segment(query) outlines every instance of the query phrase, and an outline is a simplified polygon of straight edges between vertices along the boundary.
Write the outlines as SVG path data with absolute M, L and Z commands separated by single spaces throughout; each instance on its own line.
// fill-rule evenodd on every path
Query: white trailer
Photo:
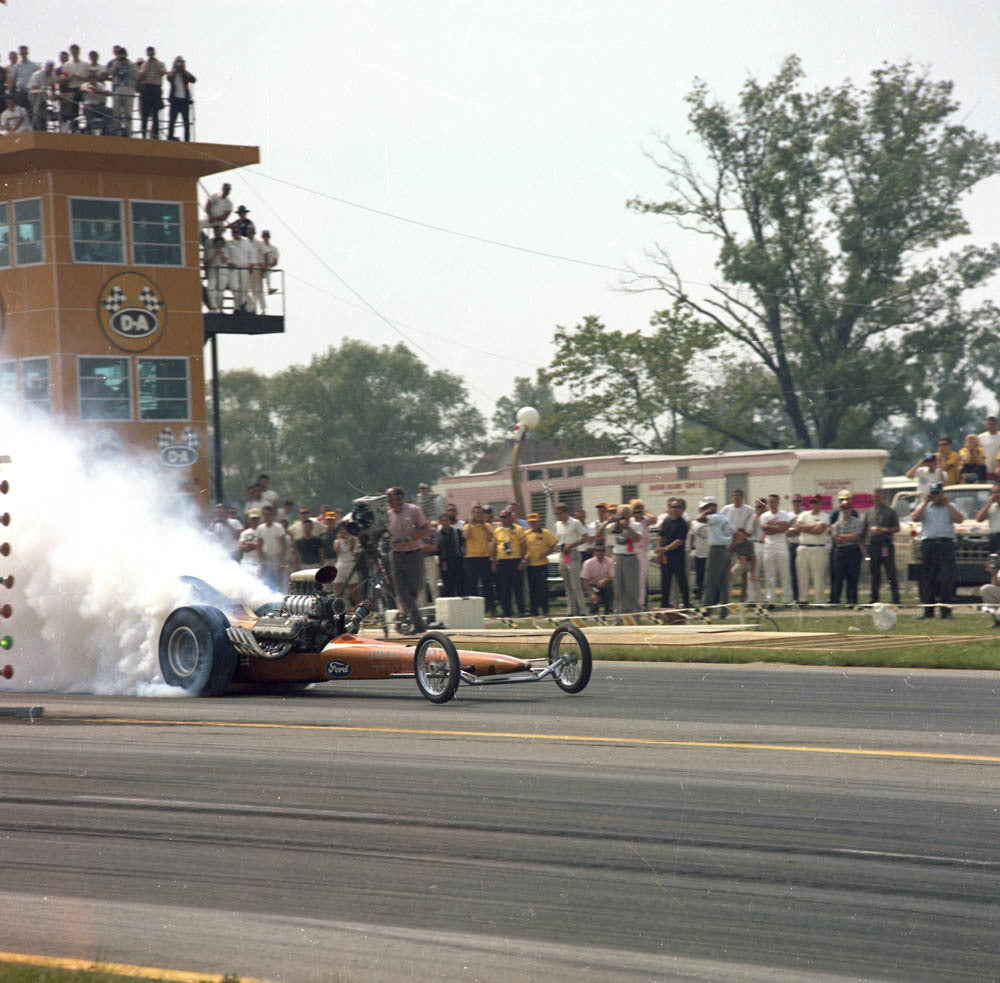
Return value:
M 620 455 L 554 460 L 528 464 L 520 467 L 525 506 L 545 516 L 546 486 L 550 486 L 556 501 L 565 501 L 572 509 L 583 508 L 592 519 L 596 502 L 621 503 L 641 497 L 652 516 L 664 512 L 667 497 L 684 498 L 689 516 L 696 510 L 699 499 L 714 495 L 720 506 L 731 500 L 733 489 L 742 488 L 748 501 L 777 493 L 783 509 L 790 510 L 792 494 L 821 495 L 823 509 L 835 509 L 837 493 L 844 488 L 852 493 L 852 504 L 859 509 L 871 507 L 873 490 L 880 486 L 888 452 L 880 449 L 777 449 L 764 451 L 724 452 L 685 456 L 655 455 Z M 434 490 L 458 506 L 459 515 L 465 518 L 476 502 L 498 508 L 514 499 L 510 466 L 495 471 L 449 476 L 439 482 Z

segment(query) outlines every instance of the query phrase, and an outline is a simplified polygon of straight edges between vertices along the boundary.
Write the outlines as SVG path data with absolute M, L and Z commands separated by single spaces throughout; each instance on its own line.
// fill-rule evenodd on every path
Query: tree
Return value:
M 669 251 L 657 249 L 660 270 L 651 280 L 681 309 L 713 324 L 735 349 L 766 369 L 793 438 L 805 446 L 842 446 L 869 442 L 874 428 L 895 414 L 910 418 L 927 392 L 935 359 L 997 329 L 999 319 L 993 305 L 965 306 L 967 293 L 987 283 L 1000 264 L 1000 246 L 967 246 L 948 253 L 943 245 L 970 231 L 960 209 L 961 198 L 980 181 L 1000 171 L 1000 147 L 954 121 L 959 108 L 949 82 L 933 82 L 908 63 L 874 70 L 866 91 L 849 84 L 805 92 L 800 62 L 791 56 L 769 84 L 748 80 L 735 110 L 716 102 L 699 80 L 688 97 L 690 123 L 708 158 L 703 170 L 665 138 L 662 158 L 654 161 L 665 176 L 669 197 L 662 202 L 634 199 L 628 205 L 638 212 L 662 216 L 680 228 L 714 239 L 721 278 L 701 297 L 691 291 Z
M 774 394 L 763 390 L 761 373 L 742 363 L 724 364 L 723 353 L 714 347 L 721 332 L 714 325 L 701 323 L 682 309 L 658 313 L 652 320 L 653 332 L 608 330 L 598 318 L 590 315 L 572 329 L 557 327 L 554 338 L 558 349 L 544 377 L 567 388 L 571 398 L 560 405 L 559 413 L 564 424 L 583 430 L 620 451 L 668 454 L 697 453 L 707 444 L 735 440 L 746 446 L 770 447 L 775 436 L 774 409 L 768 411 L 767 400 Z M 747 405 L 758 407 L 754 413 L 746 412 Z M 699 381 L 710 377 L 716 385 Z
M 397 483 L 412 491 L 420 480 L 432 481 L 467 464 L 481 449 L 485 426 L 482 414 L 469 403 L 465 386 L 458 377 L 446 371 L 431 371 L 404 345 L 376 347 L 348 339 L 301 366 L 294 366 L 268 378 L 245 372 L 221 375 L 225 472 L 232 471 L 231 460 L 251 480 L 261 470 L 267 470 L 280 494 L 305 503 L 346 505 L 354 498 Z M 237 495 L 247 482 L 235 482 Z M 253 453 L 268 454 L 268 459 L 253 458 Z M 236 395 L 229 391 L 232 380 Z

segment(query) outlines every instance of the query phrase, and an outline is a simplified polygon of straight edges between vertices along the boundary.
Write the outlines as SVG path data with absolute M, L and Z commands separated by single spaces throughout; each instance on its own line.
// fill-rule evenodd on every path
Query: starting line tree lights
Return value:
M 10 487 L 8 479 L 0 476 L 0 557 L 6 559 L 11 554 L 11 545 L 6 536 L 6 531 L 10 524 L 11 518 L 9 511 L 4 508 L 4 497 L 8 494 Z M 0 652 L 7 652 L 13 648 L 14 640 L 7 625 L 13 614 L 13 606 L 0 593 Z M 14 576 L 0 566 L 0 590 L 6 591 L 12 589 L 14 584 Z M 13 667 L 8 664 L 0 665 L 0 676 L 9 680 L 13 674 Z M 0 473 L 4 466 L 10 464 L 10 455 L 0 455 Z

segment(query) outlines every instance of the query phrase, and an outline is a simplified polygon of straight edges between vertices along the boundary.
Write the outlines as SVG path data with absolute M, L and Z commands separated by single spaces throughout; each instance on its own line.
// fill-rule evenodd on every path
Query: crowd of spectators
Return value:
M 191 140 L 191 113 L 195 76 L 188 71 L 184 58 L 177 55 L 169 68 L 157 57 L 155 47 L 146 47 L 145 56 L 131 61 L 125 47 L 114 45 L 113 58 L 104 62 L 97 50 L 91 50 L 84 61 L 78 44 L 58 53 L 58 60 L 33 61 L 27 44 L 8 54 L 8 65 L 0 65 L 0 99 L 5 107 L 0 117 L 0 132 L 10 134 L 33 130 L 91 134 L 159 139 L 165 83 L 168 109 L 167 140 L 177 140 L 175 129 L 179 118 L 185 142 Z
M 859 512 L 848 489 L 838 492 L 835 510 L 825 511 L 822 496 L 793 494 L 787 511 L 776 493 L 748 504 L 740 488 L 721 509 L 712 495 L 700 500 L 690 516 L 684 498 L 668 498 L 665 512 L 654 517 L 639 498 L 624 504 L 598 502 L 595 519 L 588 522 L 585 510 L 557 501 L 551 530 L 536 511 L 522 517 L 515 501 L 497 510 L 476 502 L 465 516 L 421 482 L 412 501 L 399 486 L 388 490 L 391 566 L 399 607 L 406 610 L 416 632 L 425 629 L 420 608 L 442 596 L 482 596 L 487 616 L 549 615 L 549 560 L 556 554 L 569 615 L 630 613 L 645 610 L 649 563 L 660 566 L 660 607 L 703 608 L 706 615 L 728 616 L 730 599 L 767 605 L 786 604 L 858 604 L 862 567 L 869 564 L 871 605 L 878 603 L 884 579 L 893 605 L 900 602 L 894 542 L 901 521 L 880 487 L 873 490 L 871 507 Z M 315 513 L 288 500 L 280 506 L 265 474 L 249 490 L 242 523 L 236 511 L 219 504 L 210 531 L 237 557 L 273 586 L 298 567 L 334 562 L 338 569 L 335 590 L 357 602 L 363 590 L 359 544 L 342 520 L 343 511 L 322 505 Z M 994 480 L 993 491 L 975 518 L 990 525 L 990 552 L 1000 553 L 1000 430 L 991 416 L 985 433 L 965 442 L 965 458 L 942 437 L 938 452 L 923 456 L 910 472 L 918 486 L 918 504 L 908 518 L 920 523 L 921 597 L 925 617 L 949 617 L 956 583 L 955 524 L 967 518 L 948 501 L 945 485 L 964 474 Z M 982 589 L 984 600 L 996 606 L 995 621 L 1000 626 L 1000 562 L 990 559 L 990 583 Z M 962 471 L 966 463 L 981 465 L 989 461 L 991 470 Z M 689 560 L 695 581 L 689 585 Z
M 267 314 L 267 297 L 279 291 L 272 283 L 272 274 L 277 267 L 280 252 L 271 242 L 270 230 L 263 229 L 258 240 L 254 222 L 249 217 L 249 209 L 242 205 L 235 209 L 236 219 L 232 218 L 233 206 L 230 196 L 231 184 L 224 183 L 220 191 L 210 195 L 203 206 L 204 215 L 200 222 L 204 276 L 203 301 L 210 312 L 219 313 L 224 310 L 227 290 L 231 296 L 230 313 Z

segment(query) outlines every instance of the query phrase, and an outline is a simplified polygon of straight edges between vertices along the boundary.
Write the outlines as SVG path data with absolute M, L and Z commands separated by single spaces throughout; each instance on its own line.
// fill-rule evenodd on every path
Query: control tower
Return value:
M 270 333 L 283 331 L 283 317 L 203 313 L 197 179 L 259 162 L 258 147 L 139 139 L 74 133 L 26 132 L 0 138 L 0 401 L 16 408 L 17 417 L 48 416 L 74 422 L 97 453 L 128 449 L 153 456 L 168 481 L 206 505 L 209 494 L 203 348 L 218 333 Z

